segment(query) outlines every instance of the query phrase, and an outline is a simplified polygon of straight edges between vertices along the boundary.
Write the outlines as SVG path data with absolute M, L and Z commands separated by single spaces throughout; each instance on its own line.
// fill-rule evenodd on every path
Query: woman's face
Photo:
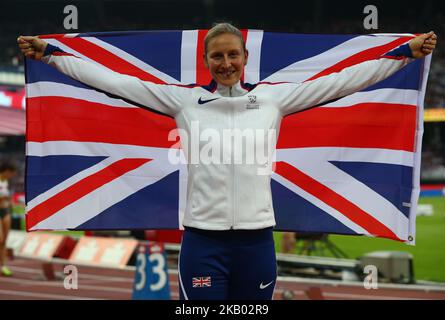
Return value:
M 247 64 L 248 54 L 243 48 L 242 42 L 236 35 L 226 33 L 228 34 L 222 34 L 210 40 L 207 49 L 207 54 L 204 58 L 206 66 L 209 70 L 213 79 L 218 83 L 227 86 L 232 86 L 239 81 L 243 73 L 245 64 Z

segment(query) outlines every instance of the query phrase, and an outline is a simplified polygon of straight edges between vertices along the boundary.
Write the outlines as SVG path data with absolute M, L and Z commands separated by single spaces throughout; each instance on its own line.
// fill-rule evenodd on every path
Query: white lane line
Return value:
M 132 275 L 131 279 L 130 277 L 102 276 L 99 276 L 90 274 L 86 274 L 82 272 L 79 272 L 79 278 L 82 279 L 82 278 L 89 279 L 108 281 L 123 282 L 130 282 L 132 283 L 134 279 Z M 10 266 L 11 270 L 14 271 L 26 273 L 37 274 L 42 274 L 41 270 L 36 270 L 31 268 L 21 267 Z
M 53 287 L 57 288 L 64 289 L 63 285 L 63 281 L 51 282 L 45 281 L 27 280 L 10 278 L 0 279 L 0 284 L 3 280 L 3 282 L 16 283 L 20 285 L 37 286 L 42 286 Z M 82 284 L 79 281 L 78 286 L 78 290 L 82 290 L 86 289 L 87 290 L 100 291 L 117 292 L 128 293 L 132 293 L 132 290 L 128 289 L 112 287 L 98 286 L 94 286 Z
M 286 291 L 291 291 L 293 295 L 302 295 L 307 297 L 306 292 L 302 290 L 287 290 L 279 289 L 275 289 L 274 291 L 274 295 L 277 294 L 277 295 L 281 294 Z
M 132 283 L 134 282 L 134 278 L 117 277 L 109 276 L 98 276 L 89 274 L 85 274 L 79 273 L 79 279 L 88 279 L 102 281 L 106 281 L 125 282 Z M 28 268 L 20 267 L 15 267 L 11 266 L 10 268 L 14 271 L 26 273 L 37 274 L 42 274 L 42 272 L 41 271 Z M 22 280 L 22 282 L 26 282 L 25 281 L 33 283 L 42 283 L 37 280 Z M 170 285 L 174 287 L 179 285 L 177 281 L 170 281 Z M 101 287 L 104 288 L 109 288 L 114 289 L 114 287 Z M 86 286 L 82 284 L 82 287 L 86 288 Z M 55 285 L 53 282 L 51 285 Z M 124 290 L 129 290 L 127 289 L 121 289 Z M 43 283 L 46 285 L 45 281 Z M 7 279 L 10 280 L 12 279 Z
M 389 296 L 382 296 L 363 294 L 364 295 L 358 294 L 338 293 L 322 291 L 322 296 L 326 298 L 339 298 L 343 299 L 366 300 L 430 300 L 428 299 L 408 297 L 402 297 L 387 295 Z M 300 290 L 289 290 L 295 295 L 302 295 L 307 297 L 306 291 Z M 279 295 L 288 290 L 276 289 L 274 293 Z
M 353 294 L 339 293 L 323 292 L 322 295 L 326 297 L 340 298 L 345 299 L 353 299 L 358 300 L 356 299 L 377 300 L 431 300 L 429 299 L 416 298 L 408 297 L 388 296 L 366 295 Z
M 72 296 L 56 295 L 40 293 L 23 292 L 7 290 L 0 290 L 0 294 L 5 294 L 10 296 L 12 295 L 24 297 L 43 298 L 51 299 L 64 300 L 101 300 L 103 299 L 98 299 L 87 297 Z
M 81 271 L 80 273 L 79 271 L 79 278 L 82 279 L 82 278 L 96 280 L 110 281 L 121 282 L 128 282 L 133 283 L 134 279 L 133 271 L 132 274 L 128 276 L 130 277 L 107 276 L 100 276 L 87 273 Z M 11 270 L 26 273 L 36 274 L 40 274 L 43 273 L 39 270 L 36 270 L 33 268 L 10 266 Z M 177 271 L 175 270 L 170 270 L 168 271 L 169 275 L 177 275 Z
M 280 276 L 276 279 L 280 282 L 290 284 L 295 284 L 295 283 L 300 285 L 305 284 L 310 284 L 322 286 L 345 287 L 358 287 L 363 288 L 363 283 L 359 281 L 347 281 L 339 280 L 321 279 L 317 279 L 298 277 L 286 277 Z M 429 285 L 404 284 L 379 283 L 379 289 L 390 289 L 412 291 L 422 291 L 429 292 L 433 291 L 438 292 L 445 292 L 445 286 L 439 282 L 437 285 L 433 284 Z

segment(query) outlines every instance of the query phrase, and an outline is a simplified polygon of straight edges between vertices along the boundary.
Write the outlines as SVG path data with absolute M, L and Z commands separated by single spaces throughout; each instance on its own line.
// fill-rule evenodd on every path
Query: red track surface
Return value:
M 8 264 L 15 275 L 9 278 L 0 277 L 0 299 L 8 300 L 17 299 L 52 299 L 56 300 L 65 299 L 117 299 L 122 300 L 131 299 L 134 275 L 134 271 L 97 268 L 91 267 L 78 267 L 79 275 L 77 290 L 66 290 L 63 285 L 63 265 L 54 264 L 55 272 L 61 279 L 49 281 L 44 278 L 42 270 L 42 262 L 28 259 L 17 258 Z M 307 284 L 290 281 L 278 281 L 275 291 L 274 299 L 282 299 L 283 290 L 292 290 L 295 299 L 309 299 L 308 292 L 317 298 L 317 290 L 310 290 L 310 288 L 320 288 L 323 299 L 428 299 L 445 299 L 445 291 L 378 288 L 377 290 L 367 290 L 359 286 L 334 286 L 330 284 Z M 170 280 L 172 299 L 178 299 L 178 282 L 177 275 L 171 274 Z

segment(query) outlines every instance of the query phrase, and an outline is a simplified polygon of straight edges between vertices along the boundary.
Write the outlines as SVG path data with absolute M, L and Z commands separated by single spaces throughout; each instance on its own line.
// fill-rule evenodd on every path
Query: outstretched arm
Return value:
M 387 53 L 378 59 L 366 61 L 344 69 L 340 72 L 321 77 L 316 79 L 298 84 L 284 84 L 277 88 L 277 93 L 276 98 L 280 100 L 280 104 L 281 110 L 284 115 L 296 112 L 340 98 L 359 91 L 387 78 L 403 67 L 415 58 L 421 58 L 431 53 L 435 48 L 437 41 L 437 37 L 433 32 L 418 36 L 407 43 Z
M 64 52 L 58 48 L 49 44 L 40 38 L 32 36 L 20 36 L 17 41 L 21 50 L 26 57 L 37 60 L 41 60 L 46 63 L 53 66 L 63 73 L 74 79 L 100 90 L 122 98 L 136 104 L 142 105 L 168 115 L 174 116 L 179 112 L 183 105 L 182 100 L 184 96 L 189 90 L 185 88 L 171 85 L 159 85 L 147 81 L 143 81 L 136 77 L 121 74 Z

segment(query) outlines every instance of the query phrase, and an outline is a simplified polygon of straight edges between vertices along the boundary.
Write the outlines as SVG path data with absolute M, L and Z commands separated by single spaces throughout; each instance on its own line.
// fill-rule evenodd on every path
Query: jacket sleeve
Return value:
M 43 57 L 42 61 L 54 67 L 61 72 L 70 77 L 96 89 L 100 90 L 111 95 L 116 96 L 136 105 L 141 105 L 173 117 L 181 110 L 183 97 L 191 92 L 189 88 L 173 85 L 155 84 L 147 81 L 143 81 L 136 77 L 118 73 L 75 56 L 64 52 L 57 47 L 48 44 Z
M 377 59 L 363 62 L 344 69 L 338 73 L 334 73 L 312 80 L 300 83 L 285 83 L 276 86 L 276 96 L 280 110 L 285 115 L 299 111 L 328 102 L 329 101 L 343 97 L 359 91 L 389 77 L 413 60 L 411 51 L 407 43 L 385 54 Z

